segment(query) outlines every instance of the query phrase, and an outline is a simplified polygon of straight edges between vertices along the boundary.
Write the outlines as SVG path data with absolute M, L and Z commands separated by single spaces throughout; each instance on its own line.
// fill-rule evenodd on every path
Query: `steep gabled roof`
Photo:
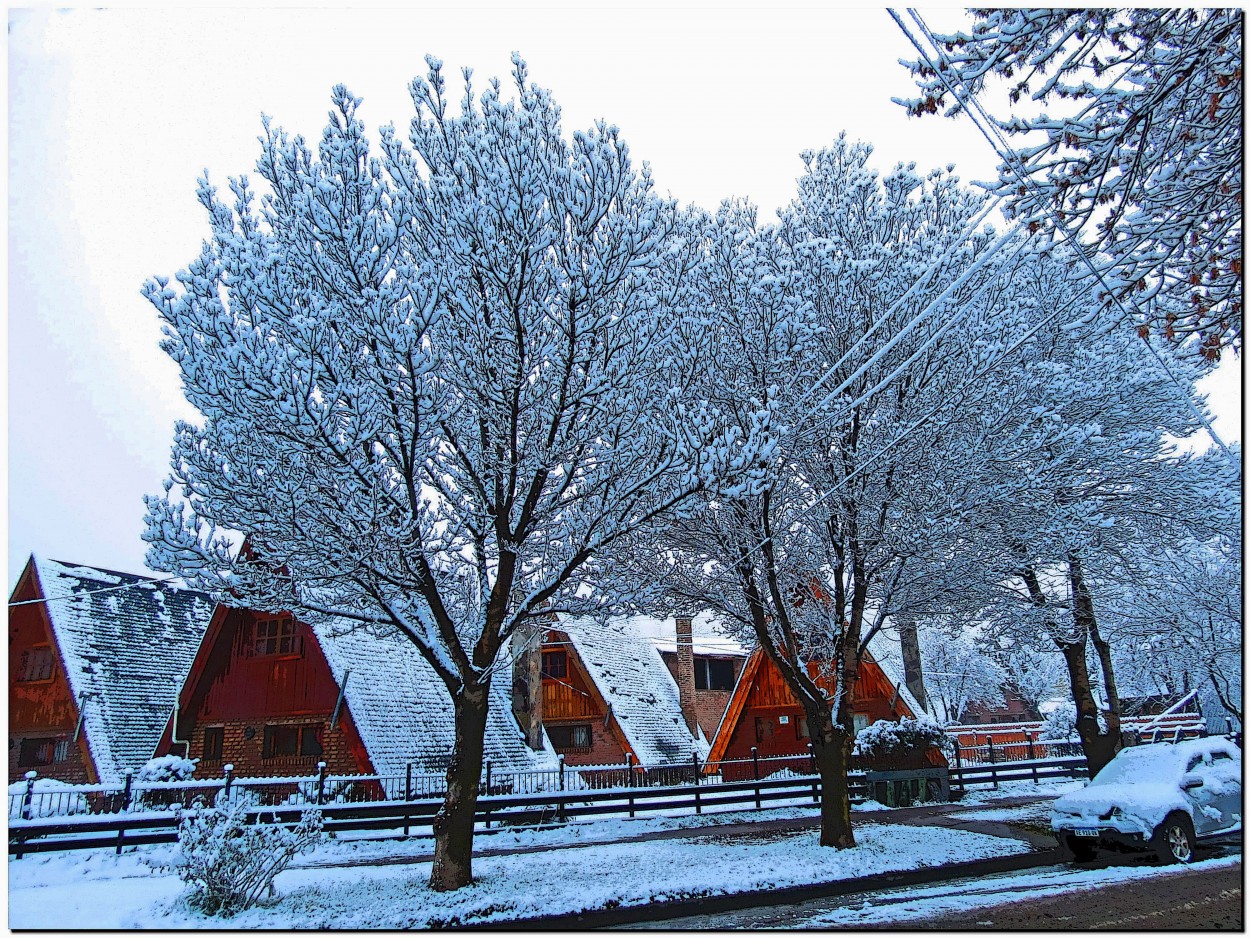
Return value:
M 590 618 L 561 618 L 557 627 L 567 634 L 588 675 L 611 710 L 611 714 L 643 766 L 684 762 L 696 751 L 702 757 L 706 755 L 708 745 L 705 739 L 690 732 L 682 713 L 677 685 L 655 646 L 635 629 L 631 616 L 601 620 Z
M 442 681 L 411 643 L 392 629 L 360 625 L 345 619 L 331 619 L 311 626 L 340 689 L 346 679 L 345 700 L 377 775 L 403 776 L 409 763 L 421 773 L 443 772 L 447 769 L 454 742 L 454 719 L 451 699 Z M 485 755 L 495 771 L 515 771 L 556 766 L 554 750 L 539 752 L 529 749 L 511 710 L 511 673 L 505 668 L 493 678 L 485 739 Z
M 730 700 L 712 743 L 708 757 L 709 762 L 719 761 L 723 758 L 744 709 L 757 673 L 767 657 L 758 646 L 748 659 L 736 683 Z M 925 713 L 905 685 L 898 681 L 890 669 L 883 667 L 874 653 L 878 648 L 879 634 L 871 640 L 860 661 L 860 680 L 867 678 L 887 685 L 896 705 L 895 709 L 902 715 L 916 717 Z M 874 670 L 879 673 L 880 679 L 870 673 Z
M 127 769 L 136 769 L 151 759 L 174 706 L 175 699 L 208 624 L 215 603 L 207 595 L 134 575 L 32 557 L 31 561 L 76 704 L 83 700 L 83 728 L 101 783 L 120 784 Z

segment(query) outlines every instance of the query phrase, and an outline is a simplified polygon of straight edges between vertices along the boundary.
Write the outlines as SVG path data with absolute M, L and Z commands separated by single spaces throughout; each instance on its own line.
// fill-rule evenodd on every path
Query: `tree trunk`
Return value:
M 472 882 L 472 864 L 474 821 L 483 761 L 484 738 L 488 708 L 489 684 L 488 680 L 483 683 L 467 686 L 454 698 L 455 720 L 455 741 L 447 776 L 448 787 L 445 799 L 433 822 L 435 850 L 429 885 L 436 891 L 448 891 L 462 888 Z
M 1090 777 L 1095 776 L 1111 759 L 1119 747 L 1118 733 L 1116 739 L 1100 732 L 1097 705 L 1092 694 L 1086 660 L 1087 643 L 1082 632 L 1080 639 L 1058 643 L 1067 665 L 1073 699 L 1077 710 L 1076 726 L 1088 764 Z
M 820 823 L 820 845 L 842 849 L 856 846 L 851 821 L 848 776 L 853 739 L 845 729 L 834 723 L 832 714 L 826 706 L 821 713 L 806 709 L 814 760 L 821 779 Z
M 1092 599 L 1079 557 L 1069 554 L 1069 576 L 1072 589 L 1074 622 L 1081 634 L 1088 634 L 1094 646 L 1100 665 L 1107 708 L 1104 714 L 1107 727 L 1107 735 L 1115 742 L 1113 753 L 1121 748 L 1121 707 L 1115 678 L 1110 646 L 1100 634 Z

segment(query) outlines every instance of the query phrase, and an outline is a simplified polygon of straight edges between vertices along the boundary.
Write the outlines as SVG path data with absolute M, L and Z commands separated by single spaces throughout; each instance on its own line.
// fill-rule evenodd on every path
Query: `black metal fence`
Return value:
M 637 784 L 638 767 L 628 766 L 622 784 L 594 787 L 584 779 L 585 769 L 566 770 L 566 788 L 532 793 L 485 791 L 479 796 L 476 819 L 484 828 L 506 825 L 538 826 L 580 818 L 610 815 L 630 817 L 727 810 L 760 810 L 783 802 L 820 803 L 820 776 L 777 765 L 805 758 L 801 755 L 748 760 L 754 777 L 730 781 L 690 764 L 690 779 L 678 784 Z M 167 783 L 154 789 L 130 790 L 131 810 L 57 817 L 20 814 L 9 822 L 9 852 L 17 857 L 33 852 L 110 848 L 172 842 L 177 839 L 178 810 L 187 800 L 193 783 Z M 429 834 L 441 797 L 389 798 L 387 779 L 362 776 L 367 788 L 384 796 L 358 804 L 339 798 L 326 800 L 332 776 L 281 782 L 304 793 L 321 791 L 320 807 L 326 832 L 375 831 L 395 837 Z M 952 766 L 950 786 L 962 792 L 975 785 L 997 786 L 1006 781 L 1069 778 L 1086 773 L 1084 758 L 1069 757 L 1028 762 Z M 253 822 L 293 823 L 317 800 L 254 805 L 247 813 Z M 894 786 L 906 772 L 854 773 L 849 778 L 852 803 L 879 796 L 885 775 Z M 216 801 L 257 790 L 256 780 L 236 780 L 231 784 L 215 783 Z M 177 792 L 176 804 L 134 810 L 134 804 L 154 792 Z M 921 776 L 936 770 L 916 770 L 921 792 L 933 790 Z M 411 787 L 411 777 L 399 780 Z

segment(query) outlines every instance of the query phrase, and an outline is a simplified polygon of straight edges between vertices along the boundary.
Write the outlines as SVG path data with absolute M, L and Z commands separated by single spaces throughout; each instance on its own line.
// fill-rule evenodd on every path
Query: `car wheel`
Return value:
M 1087 842 L 1083 842 L 1074 837 L 1069 837 L 1066 842 L 1066 846 L 1074 861 L 1078 863 L 1084 863 L 1091 862 L 1097 859 L 1098 851 L 1095 846 Z
M 1192 822 L 1188 816 L 1180 812 L 1173 812 L 1157 827 L 1151 839 L 1151 848 L 1163 863 L 1189 863 L 1193 858 L 1195 836 Z

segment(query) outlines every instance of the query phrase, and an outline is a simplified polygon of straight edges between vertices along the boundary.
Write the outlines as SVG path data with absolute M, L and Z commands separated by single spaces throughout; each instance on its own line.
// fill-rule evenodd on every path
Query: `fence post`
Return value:
M 966 792 L 966 788 L 964 781 L 962 762 L 958 737 L 956 737 L 954 744 L 954 753 L 956 772 L 961 794 L 961 798 Z
M 995 754 L 992 736 L 987 735 L 986 740 L 988 751 L 988 758 L 991 769 L 991 778 L 994 789 L 998 789 L 999 785 L 997 773 L 995 766 L 996 762 L 995 758 Z
M 228 763 L 223 766 L 224 784 L 224 801 L 228 804 L 230 799 L 230 795 L 233 778 L 232 780 L 233 765 Z
M 492 765 L 489 759 L 485 762 L 485 796 L 489 798 L 491 794 L 492 778 Z M 484 822 L 485 829 L 489 829 L 491 821 L 490 816 L 490 808 L 488 803 L 485 813 Z
M 33 790 L 37 775 L 36 770 L 31 770 L 25 773 L 25 778 L 27 782 L 26 789 L 23 797 L 21 817 L 26 820 L 31 820 L 31 805 L 33 797 Z
M 324 791 L 327 772 L 327 763 L 321 760 L 318 764 L 318 777 L 316 797 L 316 805 L 321 806 L 324 801 Z
M 760 772 L 758 748 L 753 746 L 751 749 L 754 779 L 757 783 L 754 790 L 755 794 L 755 805 L 756 809 L 761 809 L 761 791 L 758 783 L 760 779 Z
M 812 743 L 808 743 L 807 746 L 810 763 L 810 774 L 817 776 L 816 762 L 814 754 L 814 748 Z M 817 782 L 814 778 L 812 785 L 812 793 L 813 803 L 819 803 L 819 791 Z
M 559 778 L 559 791 L 563 792 L 565 788 L 565 756 L 561 752 L 558 756 Z M 566 821 L 565 810 L 565 803 L 562 793 L 558 798 L 558 819 L 562 822 Z
M 126 813 L 129 809 L 132 796 L 133 774 L 133 770 L 127 770 L 125 778 L 122 803 L 122 814 Z M 117 841 L 115 851 L 116 855 L 120 855 L 122 851 L 124 836 L 124 827 L 119 826 L 117 834 Z
M 1035 761 L 1035 752 L 1032 732 L 1026 731 L 1026 737 L 1028 745 L 1028 756 L 1031 763 L 1032 778 L 1034 783 L 1038 783 L 1038 775 L 1037 766 Z
M 633 756 L 632 752 L 626 752 L 627 784 L 627 788 L 633 789 L 634 785 L 634 769 Z M 628 797 L 629 813 L 630 818 L 635 818 L 635 800 L 631 790 L 631 792 Z
M 701 815 L 701 801 L 699 785 L 700 785 L 700 766 L 697 751 L 692 753 L 692 761 L 694 769 L 694 793 L 696 813 Z
M 404 835 L 405 837 L 409 836 L 410 830 L 412 793 L 412 780 L 413 768 L 411 763 L 408 763 L 406 768 L 405 785 L 405 812 Z

